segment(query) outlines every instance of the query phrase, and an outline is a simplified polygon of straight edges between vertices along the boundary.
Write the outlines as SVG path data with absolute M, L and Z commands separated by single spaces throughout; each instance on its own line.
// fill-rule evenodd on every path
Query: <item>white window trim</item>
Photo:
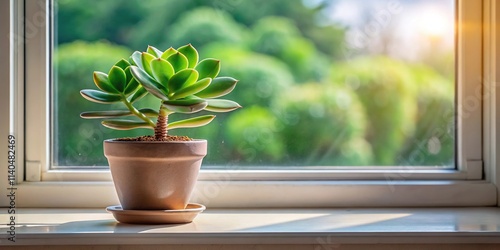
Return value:
M 485 180 L 495 184 L 497 188 L 497 206 L 500 206 L 500 99 L 497 95 L 497 87 L 500 86 L 500 2 L 493 0 L 487 0 L 484 5 L 484 22 L 488 24 L 484 28 L 484 45 L 483 49 L 484 59 L 484 74 L 483 72 L 484 85 L 489 91 L 490 95 L 483 101 L 484 111 L 484 132 L 483 136 L 485 171 Z
M 24 35 L 23 37 L 24 29 L 20 24 L 24 22 L 22 15 L 22 5 L 21 1 L 9 0 L 11 1 L 0 1 L 0 34 L 0 56 L 5 59 L 0 61 L 0 74 L 4 76 L 0 84 L 2 90 L 0 94 L 0 113 L 2 117 L 0 120 L 0 138 L 4 140 L 5 150 L 0 155 L 0 171 L 0 197 L 6 197 L 8 184 L 7 145 L 7 139 L 9 135 L 14 135 L 16 140 L 15 147 L 16 164 L 15 175 L 19 184 L 24 174 L 24 116 L 24 98 L 18 98 L 24 94 L 24 52 Z M 0 199 L 0 206 L 7 206 L 7 199 Z
M 494 83 L 498 81 L 499 67 L 494 56 L 485 56 L 494 52 L 498 53 L 498 43 L 493 42 L 498 36 L 498 27 L 490 26 L 483 28 L 482 23 L 498 23 L 499 5 L 493 0 L 473 1 L 457 0 L 459 20 L 467 20 L 467 25 L 459 25 L 460 34 L 457 39 L 457 54 L 459 58 L 457 69 L 459 118 L 457 122 L 458 131 L 457 170 L 445 170 L 419 169 L 415 167 L 390 170 L 384 170 L 373 167 L 360 170 L 348 170 L 344 169 L 305 171 L 285 171 L 205 170 L 201 173 L 194 199 L 213 207 L 263 206 L 272 207 L 359 206 L 489 206 L 498 204 L 498 191 L 496 183 L 500 179 L 496 155 L 496 129 L 497 115 Z M 19 205 L 27 207 L 92 207 L 110 205 L 117 202 L 108 171 L 89 172 L 69 170 L 48 170 L 50 141 L 49 134 L 48 103 L 49 90 L 39 80 L 49 79 L 46 44 L 50 44 L 46 25 L 39 25 L 39 13 L 45 13 L 46 0 L 31 0 L 26 3 L 26 31 L 31 18 L 38 30 L 34 36 L 26 39 L 24 48 L 29 59 L 24 61 L 26 69 L 26 126 L 25 137 L 29 139 L 26 145 L 26 176 L 18 174 Z M 9 124 L 22 139 L 24 128 L 19 109 L 23 101 L 22 78 L 11 72 L 11 87 L 18 87 L 9 91 L 18 96 L 14 105 L 1 106 L 1 114 L 15 114 L 16 124 Z M 14 54 L 8 66 L 1 65 L 0 71 L 13 66 L 16 58 L 22 61 L 22 53 Z M 482 96 L 480 83 L 492 91 Z M 12 6 L 15 1 L 2 4 Z M 3 133 L 5 124 L 0 124 Z M 6 179 L 2 175 L 1 184 Z M 22 163 L 17 168 L 23 169 Z

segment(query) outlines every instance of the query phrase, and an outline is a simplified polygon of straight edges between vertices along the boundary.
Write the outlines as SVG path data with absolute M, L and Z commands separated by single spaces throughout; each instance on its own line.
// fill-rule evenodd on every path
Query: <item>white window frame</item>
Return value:
M 499 39 L 500 4 L 493 0 L 470 1 L 466 0 L 457 0 L 458 17 L 457 56 L 457 166 L 457 170 L 443 170 L 414 167 L 403 167 L 392 169 L 373 167 L 357 170 L 350 168 L 336 168 L 329 170 L 275 170 L 269 171 L 247 170 L 203 170 L 193 199 L 212 207 L 264 207 L 388 206 L 498 206 L 498 182 L 500 178 L 499 159 L 495 158 L 499 150 L 496 145 L 500 140 L 497 133 L 500 115 L 496 98 L 496 83 L 500 83 L 500 66 L 498 62 L 500 50 Z M 0 51 L 9 51 L 11 60 L 0 62 L 0 75 L 10 75 L 9 81 L 1 82 L 2 88 L 9 91 L 0 93 L 0 114 L 11 119 L 0 121 L 0 138 L 5 138 L 12 133 L 17 136 L 19 149 L 17 171 L 18 205 L 25 207 L 100 207 L 118 203 L 108 171 L 50 170 L 50 108 L 49 103 L 50 89 L 43 83 L 50 80 L 49 54 L 47 48 L 51 47 L 50 26 L 47 22 L 48 0 L 31 0 L 19 1 L 11 0 L 0 2 L 0 17 L 9 20 L 0 24 L 1 30 L 9 30 L 10 34 L 25 34 L 21 36 L 0 36 Z M 0 176 L 1 187 L 6 186 L 6 170 Z M 6 205 L 6 199 L 0 199 L 0 205 Z M 4 196 L 5 190 L 1 188 L 0 195 Z M 7 153 L 1 153 L 2 162 Z

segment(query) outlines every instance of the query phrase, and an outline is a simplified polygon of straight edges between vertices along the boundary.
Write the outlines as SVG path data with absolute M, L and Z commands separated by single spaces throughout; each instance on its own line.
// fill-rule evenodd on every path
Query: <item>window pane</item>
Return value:
M 204 168 L 266 168 L 346 166 L 421 166 L 453 168 L 455 160 L 455 125 L 454 121 L 455 99 L 455 4 L 453 0 L 370 0 L 148 0 L 103 0 L 98 2 L 79 0 L 55 0 L 53 67 L 54 72 L 53 89 L 53 161 L 55 167 L 99 168 L 107 165 L 102 150 L 102 139 L 152 134 L 151 130 L 115 131 L 102 127 L 98 120 L 84 120 L 79 117 L 80 111 L 105 110 L 110 106 L 91 103 L 80 97 L 79 90 L 93 87 L 92 71 L 107 72 L 112 64 L 136 50 L 144 51 L 148 44 L 163 50 L 191 43 L 199 50 L 202 57 L 214 57 L 222 60 L 221 76 L 233 76 L 240 80 L 235 90 L 226 98 L 238 101 L 245 108 L 226 114 L 219 114 L 209 126 L 187 130 L 174 130 L 170 133 L 209 140 L 209 154 L 204 161 Z M 160 104 L 153 98 L 147 97 L 139 102 L 140 107 L 156 108 Z M 186 116 L 174 114 L 170 119 L 177 120 Z M 120 103 L 111 105 L 120 109 Z

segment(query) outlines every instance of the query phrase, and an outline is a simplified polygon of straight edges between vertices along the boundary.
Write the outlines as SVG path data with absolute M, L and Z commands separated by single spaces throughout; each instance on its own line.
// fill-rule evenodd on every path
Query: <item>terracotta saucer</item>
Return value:
M 203 212 L 207 208 L 203 205 L 194 203 L 189 203 L 185 209 L 173 210 L 123 210 L 120 205 L 112 206 L 107 207 L 106 210 L 111 213 L 112 213 L 116 220 L 122 223 L 137 224 L 173 224 L 188 223 L 192 221 L 199 213 Z

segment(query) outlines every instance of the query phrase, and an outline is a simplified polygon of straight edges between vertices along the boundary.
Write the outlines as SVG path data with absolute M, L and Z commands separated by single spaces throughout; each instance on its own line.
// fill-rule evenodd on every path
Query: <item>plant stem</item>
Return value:
M 168 134 L 168 128 L 167 130 L 168 124 L 168 116 L 170 113 L 166 110 L 160 107 L 159 114 L 157 121 L 156 126 L 154 130 L 155 132 L 155 136 L 156 140 L 159 140 L 166 139 L 166 138 Z
M 155 128 L 155 123 L 145 115 L 139 111 L 123 96 L 123 102 L 132 113 L 142 120 L 146 122 L 153 128 Z

